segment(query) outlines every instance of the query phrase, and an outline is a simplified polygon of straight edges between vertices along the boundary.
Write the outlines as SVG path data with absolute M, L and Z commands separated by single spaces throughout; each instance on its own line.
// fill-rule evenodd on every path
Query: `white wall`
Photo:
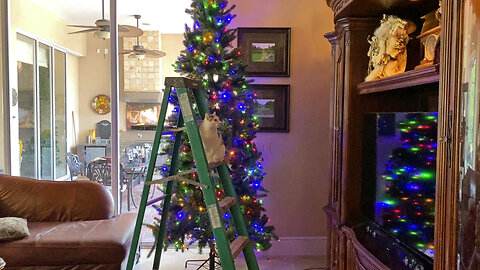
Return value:
M 67 108 L 66 112 L 67 126 L 67 151 L 71 151 L 75 149 L 78 142 L 79 118 L 79 114 L 80 110 L 79 103 L 79 63 L 79 58 L 69 54 L 67 54 Z
M 89 129 L 96 129 L 96 123 L 105 120 L 110 121 L 111 115 L 112 114 L 100 115 L 93 111 L 91 104 L 94 97 L 98 95 L 103 94 L 110 96 L 110 54 L 104 54 L 106 48 L 109 50 L 110 44 L 109 46 L 110 41 L 94 38 L 93 35 L 87 35 L 86 39 L 87 41 L 86 52 L 85 57 L 79 58 L 79 96 L 78 101 L 79 111 L 78 115 L 79 127 L 78 133 L 79 131 L 78 143 L 86 143 Z M 100 49 L 100 53 L 97 53 L 97 49 Z
M 325 1 L 299 0 L 264 0 L 260 1 L 254 0 L 230 0 L 230 4 L 236 4 L 237 8 L 233 11 L 237 16 L 233 21 L 232 27 L 292 27 L 291 54 L 291 78 L 255 78 L 257 84 L 291 84 L 290 103 L 290 132 L 285 134 L 279 133 L 259 133 L 256 141 L 265 159 L 264 166 L 266 173 L 265 188 L 271 192 L 264 200 L 267 214 L 280 237 L 314 237 L 327 236 L 327 220 L 321 208 L 327 204 L 329 185 L 329 103 L 331 74 L 331 46 L 323 35 L 334 29 L 332 10 L 326 5 Z

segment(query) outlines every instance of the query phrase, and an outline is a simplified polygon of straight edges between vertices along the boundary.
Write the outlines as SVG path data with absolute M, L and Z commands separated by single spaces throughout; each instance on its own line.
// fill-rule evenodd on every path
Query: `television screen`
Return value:
M 364 213 L 397 239 L 411 248 L 433 258 L 434 250 L 435 189 L 436 179 L 437 122 L 438 113 L 386 113 L 370 114 L 365 118 L 364 135 L 365 139 L 363 163 L 363 190 L 363 203 L 369 213 Z

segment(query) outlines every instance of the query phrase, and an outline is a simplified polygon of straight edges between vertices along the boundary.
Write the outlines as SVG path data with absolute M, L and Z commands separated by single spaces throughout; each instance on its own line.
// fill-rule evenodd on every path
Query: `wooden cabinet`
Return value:
M 464 221 L 458 216 L 468 204 L 465 193 L 462 201 L 458 194 L 462 194 L 462 185 L 467 186 L 465 178 L 467 171 L 465 163 L 466 155 L 475 160 L 480 160 L 480 151 L 470 149 L 468 154 L 466 140 L 470 138 L 470 145 L 480 145 L 480 132 L 477 127 L 480 120 L 480 85 L 476 78 L 480 77 L 480 51 L 477 43 L 480 39 L 480 0 L 442 0 L 442 10 L 441 59 L 440 64 L 419 70 L 413 68 L 420 63 L 420 43 L 413 39 L 408 48 L 409 55 L 406 73 L 386 79 L 365 83 L 368 66 L 368 37 L 372 35 L 378 25 L 383 14 L 392 14 L 414 21 L 420 29 L 422 25 L 420 17 L 439 8 L 439 1 L 326 0 L 335 14 L 335 29 L 325 35 L 331 44 L 332 67 L 330 132 L 331 152 L 330 190 L 328 204 L 324 209 L 328 219 L 328 269 L 348 270 L 353 269 L 384 270 L 389 269 L 376 253 L 368 250 L 354 228 L 364 220 L 361 207 L 362 177 L 362 137 L 363 115 L 370 112 L 425 111 L 438 111 L 438 135 L 435 216 L 435 255 L 433 269 L 480 269 L 480 258 L 478 266 L 474 263 L 469 266 L 458 265 L 458 261 L 467 256 L 480 256 L 480 225 L 470 225 L 476 228 L 471 231 L 472 249 L 466 253 L 460 234 L 468 221 Z M 469 200 L 477 206 L 473 207 L 476 213 L 480 213 L 480 170 L 479 171 L 477 194 Z M 474 114 L 468 122 L 465 116 L 469 113 L 466 104 L 470 104 L 470 113 Z M 475 42 L 473 46 L 465 48 L 468 42 Z M 480 214 L 474 223 L 479 224 Z M 472 172 L 478 170 L 470 165 Z M 405 265 L 414 265 L 406 261 Z
M 393 14 L 420 23 L 419 17 L 438 8 L 438 1 L 418 0 L 414 1 L 350 0 L 326 0 L 335 14 L 335 30 L 325 35 L 332 45 L 332 77 L 330 138 L 332 147 L 331 158 L 331 186 L 328 204 L 324 209 L 328 219 L 328 243 L 329 269 L 348 270 L 352 269 L 385 270 L 389 262 L 367 247 L 363 238 L 359 236 L 358 225 L 363 221 L 360 196 L 362 191 L 362 115 L 369 112 L 396 111 L 438 111 L 438 136 L 435 211 L 435 253 L 433 270 L 465 269 L 480 269 L 480 102 L 480 0 L 442 0 L 440 65 L 415 71 L 411 66 L 417 65 L 421 60 L 409 55 L 409 71 L 401 75 L 372 82 L 364 83 L 362 79 L 366 76 L 368 60 L 366 54 L 368 48 L 367 37 L 373 33 L 382 14 Z M 405 265 L 414 267 L 410 260 L 405 259 Z M 415 51 L 415 42 L 408 51 Z

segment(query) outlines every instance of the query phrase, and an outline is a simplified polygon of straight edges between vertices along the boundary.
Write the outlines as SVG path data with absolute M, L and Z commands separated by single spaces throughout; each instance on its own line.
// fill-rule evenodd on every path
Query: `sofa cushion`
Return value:
M 120 264 L 126 257 L 128 253 L 135 223 L 136 213 L 127 213 L 109 220 L 66 222 L 32 222 L 28 224 L 30 231 L 30 236 L 21 240 L 9 242 L 0 242 L 0 253 L 9 266 L 40 266 L 74 265 L 79 263 L 86 264 Z
M 21 217 L 26 219 L 30 222 L 63 222 L 107 219 L 113 217 L 113 198 L 111 194 L 105 186 L 89 181 L 56 181 L 36 180 L 5 175 L 0 175 L 0 217 Z
M 29 231 L 27 225 L 27 220 L 22 218 L 12 217 L 8 217 L 4 218 L 0 218 L 0 241 L 5 241 L 21 239 L 26 237 L 29 236 Z

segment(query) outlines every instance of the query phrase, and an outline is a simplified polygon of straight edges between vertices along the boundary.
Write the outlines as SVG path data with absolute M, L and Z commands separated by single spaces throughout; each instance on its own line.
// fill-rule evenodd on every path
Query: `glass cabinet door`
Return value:
M 463 19 L 462 46 L 462 75 L 461 104 L 460 149 L 460 180 L 459 193 L 458 216 L 459 223 L 458 230 L 458 269 L 480 269 L 480 132 L 479 128 L 480 114 L 480 92 L 479 83 L 480 69 L 479 65 L 480 55 L 480 0 L 463 0 Z

